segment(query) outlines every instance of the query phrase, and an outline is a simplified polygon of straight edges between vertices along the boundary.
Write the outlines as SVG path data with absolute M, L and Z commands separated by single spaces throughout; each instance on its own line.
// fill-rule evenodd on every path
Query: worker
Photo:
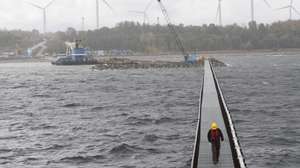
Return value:
M 216 164 L 218 163 L 219 159 L 220 150 L 221 146 L 221 141 L 224 141 L 224 138 L 222 132 L 218 127 L 217 123 L 212 121 L 210 130 L 208 132 L 208 136 L 207 134 L 208 140 L 211 144 L 212 150 L 212 155 L 213 163 Z

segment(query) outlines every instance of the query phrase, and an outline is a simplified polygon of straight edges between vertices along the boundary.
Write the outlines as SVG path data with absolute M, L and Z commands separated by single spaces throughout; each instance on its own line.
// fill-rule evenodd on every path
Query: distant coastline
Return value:
M 300 52 L 300 48 L 282 48 L 278 49 L 260 49 L 244 50 L 224 50 L 208 51 L 201 51 L 198 53 L 203 54 L 226 54 L 233 53 L 231 54 L 236 53 L 274 53 L 291 52 Z
M 239 50 L 210 50 L 204 51 L 206 50 L 200 51 L 188 51 L 188 53 L 194 53 L 202 55 L 200 54 L 227 54 L 244 53 L 274 53 L 291 52 L 300 52 L 300 48 L 281 48 L 279 49 L 255 49 L 247 50 L 243 49 Z M 181 53 L 179 52 L 170 52 L 167 54 L 159 54 L 162 55 L 181 55 Z M 154 55 L 156 54 L 151 54 Z
M 300 53 L 300 48 L 289 48 L 287 49 L 263 49 L 243 50 L 221 50 L 209 51 L 205 51 L 189 52 L 191 53 L 195 53 L 200 56 L 213 56 L 227 54 L 240 54 L 261 53 L 283 53 L 287 52 L 292 53 Z M 168 52 L 170 53 L 150 54 L 143 54 L 124 56 L 106 56 L 96 57 L 100 59 L 103 58 L 117 57 L 115 58 L 128 58 L 140 60 L 148 60 L 151 58 L 150 57 L 155 60 L 162 60 L 167 61 L 167 59 L 171 57 L 177 59 L 177 60 L 182 58 L 182 57 L 181 53 L 177 52 Z M 51 62 L 51 60 L 55 59 L 54 57 L 36 58 L 13 57 L 9 58 L 10 57 L 0 57 L 0 63 L 16 63 L 37 62 Z
M 28 58 L 16 57 L 10 58 L 0 57 L 0 63 L 19 63 L 34 62 L 50 62 L 50 60 L 46 58 Z

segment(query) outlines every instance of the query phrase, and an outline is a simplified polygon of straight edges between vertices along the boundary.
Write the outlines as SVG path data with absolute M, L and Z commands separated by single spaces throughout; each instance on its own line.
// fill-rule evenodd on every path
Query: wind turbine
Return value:
M 55 0 L 53 0 L 51 1 L 43 7 L 44 6 L 40 6 L 30 2 L 26 2 L 32 6 L 42 10 L 43 14 L 43 30 L 45 34 L 47 30 L 47 28 L 46 30 L 47 26 L 46 28 L 47 24 L 46 9 L 51 5 L 52 5 Z
M 132 10 L 128 12 L 136 13 L 142 15 L 143 15 L 143 20 L 144 18 L 143 24 L 145 25 L 147 19 L 148 23 L 150 22 L 147 12 L 151 6 L 153 2 L 153 0 L 150 0 L 143 11 L 140 11 Z
M 100 15 L 99 8 L 99 4 L 100 6 L 99 0 L 96 0 L 96 25 L 98 30 L 100 27 L 100 20 L 99 22 L 100 18 L 99 13 Z M 110 4 L 105 0 L 102 0 L 102 1 L 110 10 L 114 12 L 114 10 Z
M 254 0 L 251 0 L 251 21 L 254 22 Z M 266 5 L 270 8 L 271 8 L 271 7 L 270 3 L 266 0 L 263 0 Z
M 292 20 L 292 13 L 293 11 L 299 15 L 300 15 L 300 13 L 293 5 L 293 0 L 290 0 L 290 5 L 282 7 L 283 8 L 279 8 L 276 10 L 289 9 L 289 20 Z
M 147 12 L 151 6 L 153 2 L 153 0 L 150 0 L 144 10 L 144 12 Z
M 222 11 L 221 4 L 221 0 L 218 0 L 218 5 L 216 18 L 220 19 L 219 20 L 219 26 L 222 26 Z

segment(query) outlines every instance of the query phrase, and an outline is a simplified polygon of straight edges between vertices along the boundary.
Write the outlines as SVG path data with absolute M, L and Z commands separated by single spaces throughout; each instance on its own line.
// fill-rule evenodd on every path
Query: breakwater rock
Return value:
M 160 68 L 186 68 L 199 67 L 203 66 L 204 60 L 205 59 L 200 59 L 194 64 L 189 64 L 182 62 L 178 62 L 158 61 L 149 61 L 133 60 L 125 58 L 112 58 L 108 59 L 98 60 L 98 63 L 92 68 L 95 69 L 99 70 L 114 69 L 141 69 Z M 212 61 L 213 66 L 226 66 L 224 63 L 216 59 L 212 58 L 209 59 Z
M 214 67 L 222 67 L 227 66 L 225 63 L 217 59 L 213 58 L 209 58 L 209 59 Z

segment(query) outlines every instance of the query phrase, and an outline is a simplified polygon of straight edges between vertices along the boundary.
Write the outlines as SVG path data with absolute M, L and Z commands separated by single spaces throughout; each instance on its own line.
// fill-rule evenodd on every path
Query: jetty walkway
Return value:
M 204 75 L 202 89 L 200 98 L 198 122 L 194 147 L 194 151 L 191 168 L 246 168 L 246 166 L 233 123 L 229 112 L 226 105 L 225 100 L 222 93 L 217 79 L 212 66 L 209 60 L 205 60 L 204 71 Z M 219 162 L 218 164 L 214 165 L 212 159 L 211 145 L 207 139 L 207 134 L 213 121 L 217 122 L 219 127 L 222 131 L 224 136 L 224 140 L 221 144 L 221 148 Z

